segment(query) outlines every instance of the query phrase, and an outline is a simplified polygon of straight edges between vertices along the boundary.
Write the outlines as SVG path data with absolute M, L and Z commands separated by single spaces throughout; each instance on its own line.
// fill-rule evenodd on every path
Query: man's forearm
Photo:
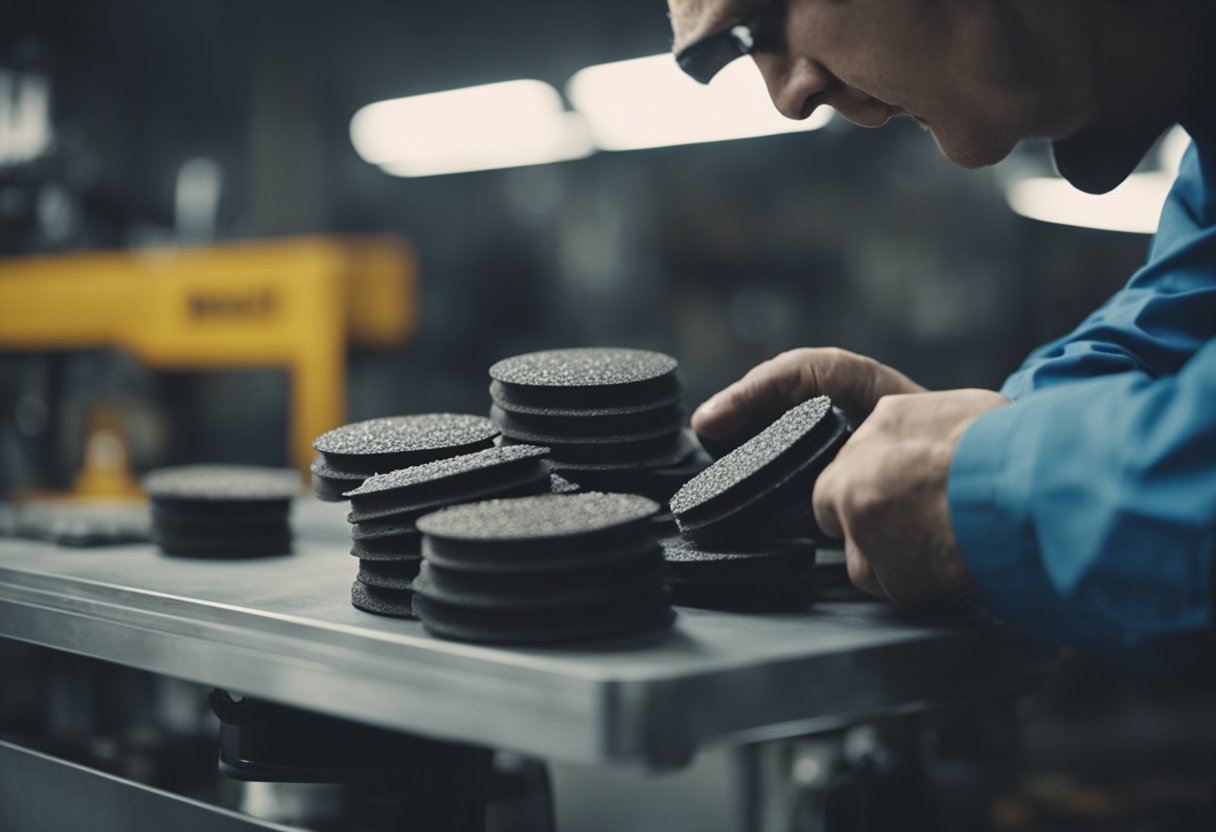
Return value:
M 949 482 L 949 505 L 955 534 L 966 561 L 991 609 L 1022 631 L 1046 640 L 1083 646 L 1144 664 L 1164 664 L 1176 643 L 1209 637 L 1216 623 L 1213 607 L 1213 561 L 1216 544 L 1216 359 L 1216 339 L 1174 375 L 1154 381 L 1137 372 L 1090 380 L 1039 393 L 980 417 L 966 432 L 956 451 Z

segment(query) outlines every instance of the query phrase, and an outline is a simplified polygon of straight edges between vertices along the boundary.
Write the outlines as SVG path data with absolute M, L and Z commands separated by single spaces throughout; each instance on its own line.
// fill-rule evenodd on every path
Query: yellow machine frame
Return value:
M 37 256 L 0 261 L 0 350 L 53 351 L 109 347 L 127 350 L 152 369 L 286 367 L 291 377 L 290 457 L 303 470 L 312 457 L 311 442 L 317 435 L 345 422 L 345 347 L 347 342 L 384 347 L 403 343 L 416 326 L 416 260 L 411 246 L 396 237 L 339 238 L 303 237 L 209 247 Z

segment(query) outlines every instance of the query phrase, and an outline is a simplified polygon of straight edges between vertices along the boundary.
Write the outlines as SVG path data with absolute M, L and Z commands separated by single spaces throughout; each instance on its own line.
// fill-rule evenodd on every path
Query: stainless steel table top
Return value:
M 247 561 L 208 561 L 163 557 L 150 544 L 81 550 L 19 540 L 0 540 L 0 635 L 374 724 L 574 762 L 679 766 L 706 743 L 750 741 L 832 727 L 868 716 L 993 695 L 1028 687 L 1052 667 L 1055 651 L 1023 641 L 999 626 L 971 619 L 931 620 L 898 612 L 882 601 L 825 602 L 797 614 L 742 614 L 680 608 L 674 629 L 656 636 L 557 648 L 505 649 L 449 642 L 430 637 L 417 622 L 379 617 L 350 607 L 349 590 L 358 564 L 350 555 L 344 507 L 307 502 L 298 507 L 296 555 Z

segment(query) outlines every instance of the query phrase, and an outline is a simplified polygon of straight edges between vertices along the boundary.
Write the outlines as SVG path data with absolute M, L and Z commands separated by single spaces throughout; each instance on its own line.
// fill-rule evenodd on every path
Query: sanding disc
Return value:
M 341 502 L 346 500 L 345 493 L 360 486 L 366 478 L 365 476 L 348 474 L 337 471 L 326 464 L 323 456 L 318 455 L 311 463 L 310 468 L 314 493 L 319 499 L 329 502 Z
M 413 607 L 414 593 L 410 590 L 394 590 L 371 586 L 357 580 L 352 584 L 351 597 L 352 605 L 365 611 L 387 616 L 412 619 L 416 618 Z
M 217 526 L 240 523 L 244 521 L 255 523 L 276 516 L 286 521 L 292 500 L 301 495 L 301 480 L 298 472 L 288 469 L 235 465 L 190 465 L 156 470 L 144 477 L 143 485 L 149 496 L 154 517 L 180 523 L 194 519 Z
M 364 490 L 352 496 L 353 511 L 347 517 L 353 524 L 351 554 L 366 561 L 389 562 L 418 561 L 421 557 L 421 534 L 415 526 L 416 519 L 437 509 L 471 500 L 549 493 L 552 487 L 551 476 L 543 460 L 543 448 L 521 447 L 518 451 L 496 448 L 457 458 L 431 463 L 369 479 Z
M 619 563 L 641 556 L 653 548 L 656 536 L 651 521 L 647 520 L 639 526 L 609 530 L 582 538 L 561 538 L 537 541 L 523 540 L 488 545 L 474 541 L 449 541 L 423 536 L 422 555 L 428 560 L 447 569 L 498 574 L 517 573 L 541 573 L 559 569 L 580 568 Z
M 547 448 L 520 444 L 508 447 L 495 447 L 417 465 L 370 477 L 347 495 L 353 500 L 383 494 L 403 495 L 418 492 L 430 497 L 437 487 L 466 480 L 483 481 L 479 475 L 522 470 L 539 470 L 535 467 L 549 453 Z
M 631 598 L 645 594 L 662 583 L 662 560 L 659 548 L 655 546 L 652 550 L 612 565 L 541 573 L 482 573 L 444 569 L 431 560 L 425 560 L 414 584 L 415 591 L 442 602 L 464 607 L 510 610 L 558 607 L 578 607 L 585 604 L 628 604 Z
M 219 502 L 252 503 L 271 501 L 288 501 L 300 495 L 301 485 L 299 474 L 289 469 L 236 465 L 191 465 L 154 470 L 143 479 L 143 487 L 151 499 L 168 504 L 173 503 L 205 504 Z
M 421 565 L 421 560 L 405 562 L 361 560 L 358 575 L 358 581 L 366 585 L 384 589 L 401 590 L 413 590 L 412 583 L 417 576 Z
M 203 559 L 238 559 L 292 554 L 292 536 L 289 530 L 253 536 L 216 534 L 211 536 L 202 536 L 193 533 L 176 534 L 153 529 L 151 537 L 165 555 Z
M 499 431 L 488 418 L 467 414 L 433 413 L 372 419 L 342 426 L 317 437 L 312 447 L 323 455 L 325 464 L 336 471 L 368 477 L 376 474 L 491 447 Z
M 671 440 L 658 443 L 654 456 L 638 458 L 624 458 L 601 454 L 599 460 L 589 461 L 560 459 L 555 454 L 551 462 L 553 471 L 584 487 L 617 490 L 613 483 L 631 477 L 634 473 L 679 465 L 690 459 L 696 449 L 690 442 L 686 432 L 680 431 L 673 436 Z
M 811 491 L 817 478 L 849 436 L 846 421 L 824 396 L 797 405 L 752 439 L 720 459 L 683 486 L 670 500 L 670 506 L 683 533 L 699 540 L 713 542 L 762 538 L 782 533 L 795 526 L 795 521 L 809 519 Z
M 814 542 L 808 539 L 770 540 L 744 546 L 710 549 L 683 538 L 670 538 L 662 541 L 665 571 L 669 578 L 712 580 L 768 580 L 779 581 L 800 575 L 814 568 L 816 561 L 816 548 Z
M 548 437 L 544 443 L 549 447 L 554 466 L 558 469 L 572 469 L 584 465 L 617 469 L 624 466 L 643 467 L 657 467 L 684 452 L 681 430 L 677 425 L 660 433 L 617 437 L 601 437 L 561 440 L 557 437 Z M 539 440 L 533 436 L 518 436 L 503 434 L 504 446 L 522 442 L 532 443 Z
M 417 525 L 422 532 L 440 540 L 486 543 L 529 542 L 579 537 L 642 523 L 660 508 L 651 500 L 636 495 L 589 492 L 575 495 L 544 495 L 523 498 L 494 500 L 452 507 L 420 518 Z
M 578 479 L 585 488 L 597 490 L 641 494 L 665 506 L 677 490 L 707 467 L 711 462 L 698 448 L 683 461 L 667 467 L 634 467 L 605 470 L 563 466 L 560 462 L 554 464 L 557 469 L 565 468 L 570 477 Z
M 625 559 L 654 544 L 648 521 L 660 508 L 652 501 L 636 495 L 589 492 L 569 495 L 552 495 L 487 501 L 449 508 L 420 518 L 416 525 L 424 533 L 423 554 L 450 568 L 477 571 L 533 571 L 558 568 L 570 563 L 597 563 Z
M 680 383 L 676 375 L 677 361 L 670 356 L 650 351 L 616 348 L 579 348 L 536 352 L 505 359 L 494 364 L 489 371 L 493 381 L 498 383 L 497 394 L 505 403 L 532 408 L 584 409 L 599 408 L 629 408 L 653 403 L 679 393 Z
M 350 555 L 364 560 L 387 561 L 420 561 L 422 556 L 421 551 L 421 535 L 415 531 L 413 534 L 405 534 L 394 536 L 353 540 Z
M 561 442 L 590 441 L 622 441 L 621 437 L 633 437 L 641 435 L 661 435 L 680 429 L 684 422 L 684 409 L 678 404 L 662 408 L 625 415 L 601 415 L 594 410 L 582 415 L 544 416 L 512 413 L 495 405 L 491 407 L 490 417 L 504 434 L 519 438 L 542 437 Z
M 533 471 L 515 472 L 511 479 L 498 479 L 478 484 L 466 482 L 460 488 L 442 489 L 439 495 L 429 495 L 424 501 L 411 503 L 396 503 L 390 499 L 373 503 L 377 507 L 364 510 L 354 509 L 346 516 L 349 522 L 364 525 L 372 524 L 379 521 L 400 524 L 411 522 L 424 515 L 452 505 L 483 500 L 496 497 L 505 498 L 549 493 L 551 489 L 551 476 L 547 467 L 538 467 Z M 414 495 L 420 500 L 422 495 Z
M 437 636 L 457 640 L 491 644 L 531 645 L 550 644 L 624 636 L 668 627 L 675 617 L 665 593 L 660 587 L 642 597 L 634 598 L 626 605 L 559 607 L 543 611 L 472 610 L 432 599 L 420 593 L 414 597 L 414 607 L 425 628 Z
M 421 538 L 421 534 L 416 528 L 412 520 L 399 520 L 395 518 L 387 518 L 383 520 L 371 520 L 364 522 L 357 522 L 352 525 L 351 532 L 353 540 L 373 540 L 405 536 Z
M 345 492 L 356 486 L 361 480 L 354 481 L 330 479 L 313 474 L 312 481 L 314 495 L 320 500 L 327 502 L 346 502 Z
M 289 504 L 271 503 L 259 503 L 263 508 L 251 510 L 241 505 L 242 510 L 217 513 L 211 509 L 202 511 L 180 507 L 169 508 L 153 502 L 149 514 L 152 527 L 163 532 L 182 535 L 196 534 L 202 536 L 220 535 L 225 536 L 254 536 L 289 532 Z
M 666 579 L 675 604 L 725 610 L 770 611 L 801 609 L 811 601 L 816 551 L 814 542 L 807 539 L 767 541 L 753 545 L 710 550 L 685 539 L 675 538 L 663 541 Z
M 548 448 L 521 444 L 504 447 L 495 447 L 404 468 L 371 477 L 345 495 L 352 501 L 352 514 L 365 517 L 388 513 L 399 513 L 404 506 L 421 507 L 466 500 L 470 494 L 486 493 L 501 485 L 516 485 L 524 481 L 548 476 L 548 471 L 542 462 L 548 453 Z
M 489 390 L 493 404 L 502 410 L 516 416 L 534 416 L 550 418 L 570 417 L 576 419 L 592 419 L 639 416 L 652 411 L 668 410 L 679 405 L 682 399 L 682 390 L 678 382 L 673 386 L 653 399 L 640 401 L 631 405 L 609 406 L 579 406 L 577 402 L 568 406 L 529 405 L 511 397 L 513 393 L 517 397 L 521 394 L 510 386 L 492 380 Z

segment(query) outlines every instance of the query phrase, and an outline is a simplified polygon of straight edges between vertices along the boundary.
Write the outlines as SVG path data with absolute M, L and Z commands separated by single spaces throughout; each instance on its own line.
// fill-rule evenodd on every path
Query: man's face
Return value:
M 669 0 L 676 49 L 757 13 L 755 58 L 776 107 L 790 118 L 806 118 L 816 105 L 827 104 L 858 125 L 877 127 L 898 115 L 911 115 L 933 135 L 945 156 L 963 166 L 976 167 L 1001 161 L 1022 138 L 1066 136 L 1081 127 L 1091 111 L 1085 3 L 1074 0 Z

